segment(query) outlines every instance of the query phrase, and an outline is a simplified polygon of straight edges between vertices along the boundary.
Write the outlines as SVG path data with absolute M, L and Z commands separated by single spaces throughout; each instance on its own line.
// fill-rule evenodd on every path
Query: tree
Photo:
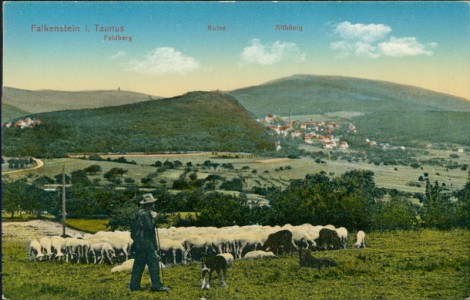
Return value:
M 49 177 L 44 175 L 44 176 L 39 177 L 33 181 L 34 184 L 40 186 L 44 186 L 46 184 L 53 184 L 55 183 L 54 179 L 53 179 Z
M 199 216 L 197 222 L 199 226 L 215 226 L 219 227 L 226 226 L 230 226 L 236 224 L 240 226 L 248 224 L 249 211 L 250 209 L 246 197 L 237 197 L 230 195 L 218 193 L 208 193 L 203 198 L 198 205 Z
M 2 177 L 2 199 L 3 209 L 13 217 L 17 211 L 21 210 L 22 199 L 26 196 L 26 179 L 14 181 L 9 177 Z
M 87 176 L 86 172 L 83 170 L 75 170 L 71 172 L 71 180 L 72 184 L 82 186 L 87 186 L 91 185 L 91 182 Z
M 97 173 L 102 171 L 102 169 L 100 165 L 94 164 L 95 165 L 91 165 L 83 170 L 85 171 L 85 172 L 93 175 Z
M 12 218 L 15 213 L 24 211 L 38 215 L 40 215 L 43 210 L 46 210 L 49 200 L 49 194 L 36 185 L 29 184 L 25 178 L 14 181 L 8 177 L 4 177 L 2 180 L 2 191 L 3 209 L 9 213 L 10 213 Z
M 117 179 L 118 181 L 118 177 L 120 177 L 128 172 L 129 171 L 122 168 L 117 168 L 115 167 L 111 169 L 103 175 L 104 178 L 111 182 L 116 182 Z
M 456 208 L 453 204 L 450 199 L 450 195 L 444 191 L 443 187 L 437 180 L 433 185 L 428 181 L 427 181 L 425 194 L 423 198 L 422 214 L 422 218 L 426 227 L 431 228 L 444 229 L 448 229 L 452 227 L 455 220 L 455 216 Z
M 54 176 L 55 183 L 60 184 L 62 184 L 63 180 L 63 175 L 61 174 L 57 174 L 59 175 Z M 66 184 L 70 184 L 71 182 L 71 177 L 69 175 L 65 174 L 65 182 Z
M 457 199 L 456 208 L 456 226 L 464 228 L 470 228 L 470 172 L 469 170 L 467 182 L 463 189 L 459 191 L 455 195 Z
M 129 230 L 131 227 L 133 221 L 134 221 L 133 217 L 135 212 L 138 208 L 138 205 L 132 201 L 128 201 L 122 206 L 115 209 L 111 212 L 110 219 L 108 225 L 111 230 Z
M 198 177 L 197 174 L 197 172 L 194 172 L 189 175 L 189 179 L 192 181 L 196 181 Z
M 226 190 L 238 191 L 242 191 L 243 187 L 243 181 L 245 181 L 241 178 L 233 178 L 232 180 L 223 182 L 220 187 L 221 189 Z
M 372 229 L 384 231 L 385 230 L 406 230 L 413 229 L 417 225 L 418 207 L 414 206 L 410 201 L 405 198 L 397 196 L 392 198 L 390 201 L 382 202 L 378 203 L 376 210 L 372 214 Z
M 149 186 L 153 185 L 154 181 L 153 178 L 149 177 L 143 177 L 145 178 L 141 178 L 141 184 L 145 186 Z

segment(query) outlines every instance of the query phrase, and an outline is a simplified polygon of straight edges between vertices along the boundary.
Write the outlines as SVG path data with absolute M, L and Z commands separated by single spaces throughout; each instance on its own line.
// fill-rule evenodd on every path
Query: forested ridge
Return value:
M 9 128 L 2 128 L 2 146 L 4 155 L 17 156 L 52 157 L 62 157 L 69 153 L 118 152 L 196 151 L 235 151 L 254 152 L 274 149 L 274 142 L 265 129 L 255 121 L 255 117 L 242 107 L 233 97 L 217 92 L 193 92 L 178 97 L 137 103 L 119 106 L 80 110 L 70 110 L 36 114 L 30 117 L 41 119 L 41 125 L 29 129 Z

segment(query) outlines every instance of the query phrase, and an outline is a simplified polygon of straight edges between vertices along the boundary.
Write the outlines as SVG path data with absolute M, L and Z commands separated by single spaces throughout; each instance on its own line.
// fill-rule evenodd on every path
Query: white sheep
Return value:
M 87 263 L 89 262 L 88 259 L 88 255 L 90 248 L 90 243 L 89 241 L 84 239 L 70 238 L 66 238 L 65 240 L 66 254 L 66 261 L 69 262 L 69 260 L 73 260 L 75 255 L 78 263 L 80 263 L 80 259 L 85 258 Z
M 366 235 L 364 231 L 360 230 L 361 231 L 358 231 L 356 236 L 357 238 L 357 240 L 355 244 L 354 243 L 354 247 L 359 248 L 365 248 L 365 235 Z
M 272 251 L 268 251 L 256 250 L 254 251 L 252 251 L 245 254 L 244 259 L 261 259 L 269 257 L 273 257 L 275 256 L 273 252 Z
M 60 236 L 53 236 L 50 238 L 51 242 L 52 248 L 55 253 L 55 258 L 59 259 L 60 260 L 64 258 L 64 254 L 62 251 L 62 250 L 66 251 L 65 244 L 65 238 L 64 238 Z
M 234 259 L 233 255 L 230 253 L 221 253 L 217 255 L 224 257 L 227 262 L 228 267 L 232 266 Z
M 176 240 L 166 239 L 168 238 L 164 238 L 160 239 L 160 244 L 159 246 L 161 251 L 170 252 L 171 250 L 173 257 L 173 264 L 177 263 L 176 259 L 177 257 L 177 251 L 180 251 L 182 256 L 185 251 L 184 247 L 183 246 L 180 241 Z M 168 260 L 164 262 L 168 263 Z
M 47 256 L 50 261 L 51 259 L 53 254 L 52 249 L 52 243 L 50 238 L 46 237 L 42 237 L 39 242 L 40 242 L 42 250 Z
M 30 242 L 28 250 L 28 254 L 30 258 L 30 260 L 37 260 L 41 261 L 43 259 L 44 255 L 42 252 L 42 248 L 40 242 L 36 239 L 35 239 Z
M 261 237 L 256 234 L 249 232 L 245 232 L 241 229 L 239 232 L 233 235 L 235 242 L 235 257 L 237 258 L 241 258 L 244 250 L 246 249 L 244 248 L 251 246 L 250 248 L 255 250 L 257 246 L 261 246 L 262 244 Z
M 111 273 L 123 272 L 126 271 L 131 271 L 134 263 L 135 259 L 130 259 L 128 260 L 127 260 L 120 265 L 116 266 L 111 269 Z M 160 268 L 166 268 L 166 266 L 162 263 L 160 261 Z M 145 270 L 148 270 L 148 268 L 149 267 L 145 266 Z
M 94 243 L 90 244 L 90 251 L 93 256 L 95 265 L 97 262 L 97 254 L 99 254 L 101 259 L 100 259 L 99 263 L 103 263 L 106 257 L 111 264 L 113 263 L 113 259 L 115 256 L 115 251 L 113 247 L 108 243 L 104 242 L 101 243 Z
M 347 244 L 348 232 L 346 228 L 345 227 L 341 227 L 336 229 L 335 229 L 341 241 L 343 249 L 346 249 Z

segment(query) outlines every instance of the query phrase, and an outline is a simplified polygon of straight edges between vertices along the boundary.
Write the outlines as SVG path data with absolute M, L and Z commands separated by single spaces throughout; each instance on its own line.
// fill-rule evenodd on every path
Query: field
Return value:
M 2 263 L 3 273 L 2 284 L 3 294 L 9 299 L 191 299 L 389 299 L 464 299 L 470 296 L 470 263 L 469 248 L 470 232 L 465 230 L 439 231 L 425 230 L 417 231 L 370 232 L 366 237 L 367 249 L 353 249 L 351 237 L 348 243 L 348 248 L 344 250 L 315 253 L 316 257 L 328 257 L 337 261 L 338 267 L 319 270 L 299 267 L 297 254 L 259 261 L 237 260 L 229 270 L 227 281 L 228 287 L 224 288 L 217 286 L 218 281 L 209 291 L 200 290 L 200 267 L 198 263 L 169 267 L 164 270 L 164 283 L 172 288 L 171 293 L 155 294 L 149 291 L 150 282 L 148 273 L 144 273 L 142 284 L 147 290 L 132 293 L 128 291 L 129 273 L 110 273 L 111 265 L 66 264 L 62 262 L 32 262 L 27 259 L 26 250 L 28 240 L 9 237 L 2 233 Z
M 93 164 L 101 165 L 102 172 L 95 175 L 89 175 L 90 180 L 101 179 L 101 183 L 106 182 L 102 175 L 112 168 L 122 168 L 128 170 L 123 178 L 133 178 L 137 184 L 143 178 L 157 170 L 153 164 L 157 161 L 180 161 L 183 165 L 176 169 L 171 169 L 159 174 L 154 181 L 158 185 L 161 180 L 167 181 L 167 187 L 171 187 L 171 183 L 183 173 L 187 163 L 191 162 L 193 166 L 201 165 L 208 160 L 220 165 L 216 168 L 208 168 L 204 169 L 199 166 L 197 175 L 200 180 L 211 174 L 216 174 L 224 177 L 229 180 L 238 177 L 244 178 L 244 191 L 249 191 L 256 186 L 263 187 L 276 186 L 282 188 L 286 187 L 291 179 L 301 179 L 307 174 L 317 173 L 323 171 L 332 176 L 337 176 L 351 170 L 358 169 L 374 171 L 376 184 L 381 187 L 414 193 L 423 192 L 425 186 L 422 182 L 421 187 L 409 186 L 410 182 L 418 183 L 418 178 L 427 172 L 431 182 L 438 181 L 446 184 L 451 191 L 459 190 L 465 185 L 469 172 L 459 169 L 447 169 L 442 166 L 424 165 L 420 168 L 413 168 L 409 166 L 376 165 L 363 161 L 356 162 L 352 161 L 323 159 L 326 163 L 317 163 L 313 157 L 303 157 L 299 159 L 291 159 L 285 158 L 273 159 L 245 154 L 200 152 L 186 154 L 122 155 L 102 155 L 103 159 L 124 157 L 129 161 L 135 161 L 136 164 L 125 164 L 108 161 L 94 161 L 75 158 L 43 159 L 44 167 L 31 171 L 16 172 L 8 175 L 14 179 L 21 178 L 28 175 L 53 177 L 61 173 L 63 165 L 67 174 L 75 170 L 83 169 Z M 453 152 L 449 150 L 430 150 L 427 155 L 423 155 L 419 158 L 428 160 L 432 158 L 447 159 Z M 468 163 L 469 153 L 459 153 L 459 157 L 452 160 L 460 164 Z M 306 145 L 306 150 L 314 152 L 323 149 Z M 233 169 L 226 169 L 220 166 L 224 163 L 233 165 Z

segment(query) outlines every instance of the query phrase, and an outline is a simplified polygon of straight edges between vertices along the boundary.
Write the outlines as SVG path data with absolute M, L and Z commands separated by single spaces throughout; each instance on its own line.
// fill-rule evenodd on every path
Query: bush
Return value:
M 390 201 L 379 203 L 376 211 L 373 215 L 371 225 L 372 223 L 372 229 L 381 231 L 388 230 L 398 230 L 396 229 L 407 230 L 416 228 L 417 222 L 418 208 L 414 206 L 411 202 L 405 199 L 397 198 L 392 198 L 392 200 Z

